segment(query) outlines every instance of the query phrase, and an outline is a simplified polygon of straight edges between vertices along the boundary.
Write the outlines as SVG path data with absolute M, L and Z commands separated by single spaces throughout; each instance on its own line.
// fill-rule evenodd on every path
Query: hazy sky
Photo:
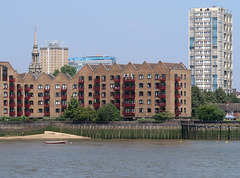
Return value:
M 117 0 L 40 0 L 36 1 L 32 0 L 9 0 L 1 2 L 0 11 L 0 50 L 0 60 L 5 61 L 9 61 L 18 72 L 27 72 L 29 64 L 31 61 L 31 53 L 34 40 L 34 26 L 37 26 L 37 39 L 39 48 L 45 40 L 61 40 L 65 42 L 69 48 L 69 57 L 80 57 L 86 55 L 100 54 L 103 55 L 111 55 L 117 58 L 117 62 L 125 64 L 129 62 L 140 63 L 144 61 L 153 62 L 157 62 L 160 60 L 164 62 L 182 62 L 189 67 L 188 56 L 188 16 L 190 8 L 220 6 L 231 10 L 233 15 L 233 73 L 233 86 L 240 91 L 240 83 L 238 79 L 240 72 L 237 67 L 240 66 L 239 58 L 240 56 L 239 50 L 240 42 L 240 23 L 239 19 L 240 15 L 240 0 Z

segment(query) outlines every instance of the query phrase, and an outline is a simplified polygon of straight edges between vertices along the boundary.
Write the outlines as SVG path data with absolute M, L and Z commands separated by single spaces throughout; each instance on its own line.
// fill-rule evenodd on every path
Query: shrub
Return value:
M 154 123 L 157 121 L 155 119 L 149 118 L 145 118 L 143 117 L 137 120 L 139 123 Z
M 166 111 L 164 112 L 158 113 L 154 115 L 153 114 L 153 119 L 155 119 L 157 121 L 162 121 L 169 120 L 173 119 L 172 114 L 170 112 Z

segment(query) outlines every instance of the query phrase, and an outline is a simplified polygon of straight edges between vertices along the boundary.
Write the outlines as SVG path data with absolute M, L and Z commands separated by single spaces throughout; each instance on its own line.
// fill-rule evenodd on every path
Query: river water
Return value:
M 240 158 L 239 153 L 240 145 L 240 141 L 229 141 L 227 144 L 226 141 L 218 141 L 167 140 L 81 140 L 69 142 L 65 145 L 47 145 L 40 141 L 0 141 L 0 177 L 22 177 L 66 177 L 70 178 L 81 177 L 240 177 Z

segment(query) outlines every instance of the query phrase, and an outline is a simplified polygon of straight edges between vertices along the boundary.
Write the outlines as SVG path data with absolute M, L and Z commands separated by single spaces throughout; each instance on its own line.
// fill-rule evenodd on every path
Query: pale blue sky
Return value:
M 1 24 L 0 31 L 0 60 L 5 61 L 9 61 L 18 72 L 27 72 L 30 61 L 34 37 L 34 26 L 37 25 L 37 38 L 39 49 L 44 40 L 63 40 L 69 48 L 69 57 L 79 57 L 85 55 L 99 54 L 116 56 L 118 63 L 127 63 L 130 61 L 136 63 L 142 63 L 143 61 L 154 62 L 161 60 L 164 62 L 182 62 L 188 67 L 188 15 L 190 8 L 199 7 L 212 7 L 213 5 L 226 8 L 232 11 L 233 17 L 233 45 L 234 73 L 233 86 L 240 91 L 240 83 L 238 80 L 240 70 L 238 70 L 240 53 L 239 54 L 240 38 L 239 32 L 240 24 L 239 20 L 240 14 L 240 0 L 117 0 L 41 0 L 37 1 L 23 0 L 2 1 L 0 8 L 0 20 Z

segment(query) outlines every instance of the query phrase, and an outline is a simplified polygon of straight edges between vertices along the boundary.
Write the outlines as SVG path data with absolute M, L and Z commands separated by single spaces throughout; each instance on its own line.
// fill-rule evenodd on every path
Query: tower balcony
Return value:
M 30 114 L 30 112 L 29 111 L 25 111 L 25 116 L 29 116 Z
M 100 87 L 93 87 L 93 90 L 96 91 L 100 91 Z
M 123 98 L 135 98 L 135 95 L 123 95 Z
M 12 116 L 16 115 L 15 114 L 15 111 L 10 111 L 9 115 Z
M 30 91 L 30 87 L 25 87 L 25 91 Z
M 95 103 L 94 102 L 93 107 L 100 107 L 100 103 Z
M 135 107 L 135 104 L 133 103 L 123 103 L 122 106 L 125 107 Z
M 135 82 L 135 79 L 133 78 L 123 78 L 123 82 Z
M 93 98 L 96 99 L 100 99 L 100 95 L 94 95 Z
M 21 87 L 17 87 L 17 91 L 23 91 L 23 88 Z
M 11 99 L 15 99 L 15 95 L 9 95 L 10 100 Z
M 166 80 L 166 77 L 160 77 L 160 79 L 159 80 L 163 82 L 167 81 Z
M 9 87 L 9 90 L 14 91 L 15 89 L 15 87 Z
M 179 94 L 175 94 L 175 98 L 180 98 L 182 96 Z
M 94 79 L 95 84 L 96 83 L 100 83 L 100 79 L 99 78 L 95 78 L 97 79 Z
M 159 97 L 162 98 L 166 98 L 166 94 L 160 94 Z
M 80 87 L 79 86 L 78 91 L 84 91 L 84 87 Z
M 10 78 L 9 81 L 11 83 L 15 82 L 15 78 Z
M 177 82 L 181 81 L 181 78 L 179 77 L 175 77 L 175 82 Z
M 30 99 L 30 95 L 27 95 L 26 94 L 25 99 L 29 100 L 27 99 Z
M 78 95 L 78 99 L 84 99 L 84 95 L 80 95 L 79 97 Z
M 114 82 L 116 83 L 117 81 L 119 83 L 120 82 L 120 78 L 114 78 Z
M 133 111 L 124 111 L 123 110 L 122 115 L 127 116 L 134 116 L 135 114 L 135 112 Z
M 159 86 L 159 89 L 165 90 L 166 88 L 166 86 Z
M 21 103 L 17 103 L 17 107 L 23 107 L 23 104 Z
M 114 89 L 115 90 L 117 91 L 120 90 L 120 86 L 115 86 Z
M 44 111 L 44 116 L 50 116 L 50 112 L 48 111 Z
M 84 79 L 80 79 L 79 78 L 78 83 L 84 83 Z
M 17 114 L 17 116 L 22 116 L 23 114 L 23 112 L 22 111 L 18 111 Z
M 177 90 L 181 89 L 181 86 L 179 85 L 175 85 L 175 90 Z
M 180 102 L 175 102 L 175 105 L 176 107 L 181 106 Z
M 114 95 L 115 100 L 116 99 L 120 99 L 120 95 Z
M 17 95 L 17 99 L 23 99 L 23 95 Z
M 66 100 L 67 99 L 67 95 L 63 95 L 62 94 L 61 99 Z
M 50 99 L 50 95 L 45 95 L 44 98 L 45 100 L 49 100 Z
M 135 86 L 125 86 L 121 89 L 126 90 L 135 90 Z
M 15 103 L 9 103 L 10 108 L 11 107 L 15 107 Z
M 179 110 L 175 110 L 175 115 L 181 115 L 181 111 Z
M 49 103 L 45 103 L 44 106 L 45 108 L 49 108 L 50 106 L 50 104 Z

